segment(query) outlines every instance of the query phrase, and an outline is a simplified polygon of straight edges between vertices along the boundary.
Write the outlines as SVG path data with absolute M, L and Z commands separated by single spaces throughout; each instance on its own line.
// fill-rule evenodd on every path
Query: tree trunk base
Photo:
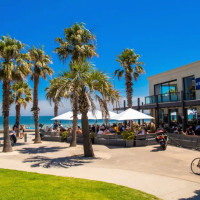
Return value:
M 91 152 L 87 153 L 85 151 L 84 156 L 85 157 L 95 157 L 94 153 L 89 153 Z
M 70 147 L 76 147 L 77 145 L 76 141 L 72 141 L 70 144 Z
M 42 141 L 40 140 L 36 140 L 35 138 L 34 143 L 35 144 L 42 143 Z
M 4 147 L 2 152 L 6 153 L 9 152 L 13 152 L 12 147 L 12 146 L 8 147 Z

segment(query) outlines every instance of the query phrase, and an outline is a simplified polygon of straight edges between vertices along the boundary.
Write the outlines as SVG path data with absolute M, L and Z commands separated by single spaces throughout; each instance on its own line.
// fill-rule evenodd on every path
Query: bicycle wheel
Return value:
M 191 169 L 194 174 L 199 175 L 200 175 L 200 158 L 195 158 L 191 163 Z

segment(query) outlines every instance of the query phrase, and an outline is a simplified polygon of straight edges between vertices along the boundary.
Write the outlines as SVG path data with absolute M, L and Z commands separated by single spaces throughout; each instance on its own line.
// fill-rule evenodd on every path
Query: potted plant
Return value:
M 68 133 L 69 132 L 65 131 L 61 133 L 61 141 L 63 142 L 67 142 L 67 137 Z
M 127 131 L 123 131 L 121 135 L 122 135 L 123 139 L 127 140 L 126 141 L 126 147 L 133 147 L 133 143 L 135 135 L 135 132 L 132 130 L 125 130 Z

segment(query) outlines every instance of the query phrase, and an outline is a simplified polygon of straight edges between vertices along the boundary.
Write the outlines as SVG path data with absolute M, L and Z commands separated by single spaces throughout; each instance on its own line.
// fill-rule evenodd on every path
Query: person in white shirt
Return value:
M 98 135 L 103 134 L 103 131 L 101 130 L 99 130 L 97 134 L 100 134 Z

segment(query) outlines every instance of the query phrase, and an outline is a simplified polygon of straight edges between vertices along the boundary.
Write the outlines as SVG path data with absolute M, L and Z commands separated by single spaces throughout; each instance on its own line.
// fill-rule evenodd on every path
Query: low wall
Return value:
M 167 133 L 168 137 L 169 137 L 169 141 L 168 143 L 175 146 L 179 146 L 187 148 L 200 150 L 200 136 L 190 136 L 177 134 L 171 133 Z

